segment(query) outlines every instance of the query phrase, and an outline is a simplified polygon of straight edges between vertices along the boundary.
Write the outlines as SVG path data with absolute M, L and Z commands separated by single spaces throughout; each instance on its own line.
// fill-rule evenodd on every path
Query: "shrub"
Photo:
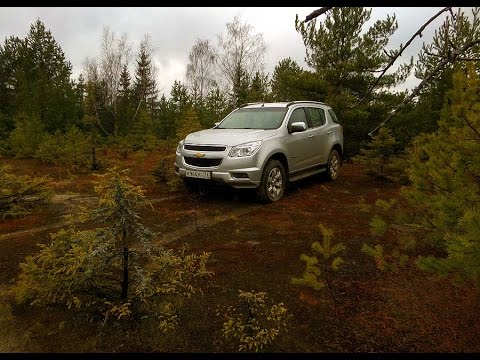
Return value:
M 61 164 L 77 170 L 82 167 L 88 167 L 90 164 L 90 146 L 88 137 L 84 134 L 76 127 L 72 126 L 67 130 L 65 134 L 58 130 L 54 135 L 47 135 L 39 145 L 37 150 L 34 156 L 44 161 L 51 164 Z
M 166 183 L 169 188 L 173 190 L 179 188 L 181 184 L 181 182 L 178 177 L 175 173 L 174 162 L 175 164 L 175 153 L 173 152 L 172 154 L 164 156 L 159 162 L 157 166 L 153 170 L 152 172 L 159 182 Z
M 266 303 L 267 296 L 265 292 L 256 292 L 254 291 L 246 292 L 239 290 L 240 308 L 229 307 L 226 316 L 227 320 L 223 325 L 223 336 L 228 340 L 238 344 L 238 351 L 248 350 L 257 352 L 273 342 L 282 331 L 286 329 L 287 321 L 287 310 L 283 303 L 274 304 L 269 307 Z
M 44 177 L 16 176 L 10 172 L 10 167 L 6 165 L 0 165 L 0 214 L 1 218 L 23 216 L 31 212 L 33 208 L 40 204 L 48 202 L 51 196 L 51 191 L 47 188 L 46 184 L 50 181 L 50 177 Z
M 353 158 L 354 162 L 364 165 L 366 169 L 366 174 L 374 179 L 385 181 L 397 182 L 405 184 L 407 180 L 407 177 L 405 171 L 405 157 L 400 155 L 397 142 L 391 130 L 383 127 L 379 131 L 366 146 L 367 147 L 360 150 L 360 154 Z
M 24 113 L 19 113 L 14 117 L 15 125 L 15 129 L 9 134 L 9 143 L 11 148 L 18 157 L 33 157 L 39 146 L 44 139 L 46 135 L 43 124 L 38 117 L 31 117 Z

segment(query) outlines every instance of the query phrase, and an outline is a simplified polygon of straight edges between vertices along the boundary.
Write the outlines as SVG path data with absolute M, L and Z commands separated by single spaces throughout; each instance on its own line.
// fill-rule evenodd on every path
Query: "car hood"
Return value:
M 255 129 L 208 129 L 189 134 L 185 139 L 185 143 L 212 145 L 222 145 L 233 146 L 253 141 L 262 140 L 275 135 L 277 131 L 276 129 L 271 130 Z

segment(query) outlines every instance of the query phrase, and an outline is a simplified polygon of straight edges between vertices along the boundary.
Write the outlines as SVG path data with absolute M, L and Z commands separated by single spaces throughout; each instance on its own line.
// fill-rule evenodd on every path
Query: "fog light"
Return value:
M 240 179 L 243 178 L 248 178 L 248 174 L 246 173 L 231 173 L 232 177 Z

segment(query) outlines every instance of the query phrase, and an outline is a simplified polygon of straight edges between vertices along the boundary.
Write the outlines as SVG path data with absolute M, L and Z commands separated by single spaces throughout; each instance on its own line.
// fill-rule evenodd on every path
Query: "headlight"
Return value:
M 260 147 L 262 142 L 260 141 L 257 141 L 253 142 L 247 143 L 232 147 L 229 153 L 229 157 L 244 157 L 253 155 L 257 152 Z
M 179 154 L 183 147 L 184 140 L 180 140 L 182 141 L 179 141 L 177 146 L 176 153 Z

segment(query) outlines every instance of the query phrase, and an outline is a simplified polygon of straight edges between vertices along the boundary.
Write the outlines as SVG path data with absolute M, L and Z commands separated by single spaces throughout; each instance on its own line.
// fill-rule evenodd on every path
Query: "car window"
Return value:
M 288 125 L 290 126 L 292 123 L 299 122 L 304 122 L 308 128 L 309 126 L 305 112 L 303 108 L 296 108 L 292 113 L 290 117 Z
M 339 123 L 337 118 L 333 110 L 331 109 L 328 110 L 328 111 L 331 118 L 333 122 L 338 123 Z
M 306 110 L 310 118 L 312 125 L 312 127 L 318 127 L 324 125 L 326 122 L 325 113 L 323 109 L 315 108 L 306 108 Z
M 219 129 L 276 129 L 282 124 L 286 110 L 285 108 L 242 108 L 236 110 L 230 114 L 222 121 L 220 125 L 215 128 Z

